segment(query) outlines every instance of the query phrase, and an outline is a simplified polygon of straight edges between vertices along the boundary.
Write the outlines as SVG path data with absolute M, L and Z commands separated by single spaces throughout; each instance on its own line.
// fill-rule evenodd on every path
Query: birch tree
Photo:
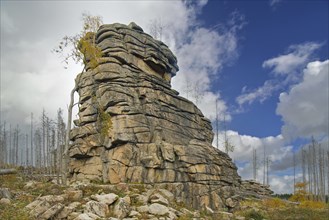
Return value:
M 87 13 L 83 13 L 82 16 L 83 23 L 83 27 L 81 32 L 73 36 L 65 36 L 59 44 L 53 51 L 54 52 L 60 55 L 64 58 L 63 62 L 68 65 L 70 58 L 77 63 L 81 63 L 83 66 L 82 73 L 88 68 L 94 69 L 98 65 L 98 61 L 102 54 L 101 49 L 97 46 L 96 41 L 96 33 L 99 28 L 102 24 L 102 18 L 99 16 L 93 16 Z M 74 104 L 74 93 L 78 90 L 78 86 L 75 81 L 75 85 L 70 94 L 70 102 L 68 108 L 68 114 L 66 134 L 65 142 L 62 179 L 62 184 L 67 184 L 67 176 L 68 154 L 70 138 L 69 136 L 71 128 L 72 116 L 72 111 Z M 67 54 L 66 52 L 67 48 L 71 48 Z

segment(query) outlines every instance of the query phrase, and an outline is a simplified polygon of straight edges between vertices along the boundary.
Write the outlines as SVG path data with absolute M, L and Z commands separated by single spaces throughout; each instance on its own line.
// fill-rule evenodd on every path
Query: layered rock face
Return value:
M 77 76 L 76 81 L 80 98 L 79 103 L 79 120 L 75 121 L 76 126 L 71 132 L 72 145 L 69 151 L 71 180 L 86 180 L 115 184 L 122 182 L 152 184 L 164 187 L 173 193 L 181 201 L 194 208 L 209 207 L 216 210 L 225 207 L 233 208 L 236 204 L 236 191 L 240 188 L 241 180 L 237 173 L 237 168 L 226 154 L 212 147 L 213 133 L 211 123 L 192 102 L 178 95 L 176 91 L 171 89 L 170 80 L 178 70 L 176 58 L 165 44 L 154 39 L 135 24 L 130 25 L 114 24 L 101 26 L 96 35 L 97 45 L 101 48 L 103 55 L 97 67 L 93 69 L 87 67 L 87 71 Z

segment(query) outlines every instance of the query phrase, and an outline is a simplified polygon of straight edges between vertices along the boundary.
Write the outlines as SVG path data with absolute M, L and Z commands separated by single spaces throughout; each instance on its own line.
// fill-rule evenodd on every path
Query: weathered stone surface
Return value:
M 76 190 L 70 189 L 65 192 L 67 196 L 70 201 L 79 201 L 83 198 L 83 194 L 82 190 Z
M 11 201 L 7 198 L 1 198 L 0 200 L 0 204 L 7 205 L 11 204 Z
M 161 195 L 162 194 L 157 193 L 152 195 L 151 195 L 149 199 L 150 202 L 153 203 L 158 203 L 163 205 L 167 205 L 169 204 L 168 200 Z
M 99 202 L 104 203 L 108 205 L 110 205 L 115 202 L 118 198 L 119 196 L 113 193 L 109 193 L 111 194 L 96 195 L 92 197 L 94 199 L 98 201 Z
M 253 180 L 243 180 L 241 186 L 241 194 L 248 196 L 249 195 L 256 197 L 269 196 L 273 194 L 273 192 L 269 187 L 268 185 L 264 185 L 257 182 Z
M 29 214 L 36 218 L 40 218 L 38 217 L 40 216 L 52 206 L 46 201 L 40 200 L 39 199 L 39 203 L 31 210 Z
M 66 206 L 58 213 L 57 218 L 59 219 L 63 219 L 68 218 L 69 215 L 75 211 L 76 211 L 77 207 L 78 207 L 82 204 L 79 202 L 73 202 L 71 203 L 67 206 Z
M 60 203 L 57 203 L 57 204 L 53 206 L 47 210 L 38 217 L 39 220 L 43 219 L 45 220 L 54 218 L 64 207 L 64 205 Z
M 75 218 L 73 219 L 76 220 L 95 220 L 99 219 L 99 216 L 96 215 L 92 213 L 83 213 L 79 215 Z
M 11 199 L 11 194 L 8 188 L 0 188 L 0 198 L 4 198 Z
M 120 219 L 127 217 L 128 217 L 129 214 L 131 210 L 130 203 L 130 198 L 131 197 L 127 196 L 123 198 L 121 198 L 119 199 L 116 204 L 114 208 L 114 212 L 115 216 L 119 218 Z
M 169 213 L 169 211 L 168 207 L 165 206 L 157 203 L 154 203 L 150 205 L 149 208 L 149 213 L 155 215 L 164 215 L 168 213 Z
M 104 203 L 99 202 L 95 201 L 90 201 L 86 203 L 85 209 L 86 213 L 92 213 L 100 217 L 105 217 L 106 215 L 109 211 L 108 206 Z
M 174 197 L 179 201 L 198 209 L 208 206 L 214 210 L 225 208 L 232 208 L 238 198 L 234 197 L 240 189 L 241 179 L 237 173 L 237 168 L 227 154 L 212 147 L 213 135 L 211 123 L 193 103 L 178 95 L 177 91 L 171 89 L 170 81 L 178 70 L 176 58 L 165 44 L 154 39 L 143 31 L 138 25 L 132 23 L 128 26 L 120 24 L 103 25 L 96 34 L 97 44 L 103 53 L 96 68 L 91 69 L 87 63 L 87 71 L 78 75 L 76 79 L 79 96 L 79 119 L 71 133 L 72 146 L 69 148 L 71 181 L 78 181 L 87 179 L 91 181 L 101 181 L 112 184 L 124 183 L 143 183 L 163 186 L 173 194 L 170 199 L 163 195 L 168 201 Z

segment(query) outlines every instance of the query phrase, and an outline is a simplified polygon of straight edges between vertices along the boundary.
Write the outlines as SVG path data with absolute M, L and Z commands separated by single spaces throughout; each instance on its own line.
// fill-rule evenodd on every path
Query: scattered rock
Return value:
M 10 205 L 11 203 L 11 201 L 7 198 L 1 198 L 0 200 L 0 204 L 6 205 Z
M 137 211 L 141 213 L 145 213 L 149 212 L 149 206 L 145 205 L 137 207 Z
M 90 201 L 86 203 L 85 210 L 86 213 L 92 213 L 100 217 L 105 217 L 106 215 L 109 211 L 108 206 L 104 203 L 99 202 L 95 201 Z
M 0 188 L 0 198 L 4 198 L 11 199 L 11 194 L 8 188 Z
M 110 205 L 116 201 L 119 197 L 119 196 L 113 193 L 109 193 L 111 194 L 96 195 L 92 196 L 92 199 L 94 199 L 98 201 L 99 202 L 106 203 L 104 204 Z
M 67 206 L 62 209 L 57 216 L 58 219 L 64 219 L 66 218 L 78 208 L 81 204 L 80 202 L 74 202 L 72 203 L 71 203 Z
M 163 205 L 167 205 L 169 204 L 168 200 L 161 195 L 162 194 L 157 193 L 152 195 L 151 195 L 149 199 L 150 202 L 153 203 L 158 203 Z
M 65 192 L 65 193 L 67 196 L 70 202 L 71 201 L 79 201 L 83 198 L 83 194 L 82 190 L 78 190 L 70 189 Z
M 126 196 L 126 197 L 118 199 L 117 203 L 115 204 L 114 211 L 114 215 L 120 219 L 127 217 L 128 217 L 129 214 L 131 210 L 130 204 L 130 200 L 129 196 Z
M 30 215 L 31 215 L 36 218 L 38 219 L 39 217 L 40 216 L 50 208 L 51 208 L 51 206 L 47 201 L 41 200 L 36 200 L 39 202 L 34 206 L 33 204 L 34 208 L 30 211 Z
M 168 207 L 165 206 L 157 203 L 154 203 L 149 206 L 149 210 L 148 210 L 150 214 L 157 215 L 164 215 L 168 213 L 169 213 L 169 211 Z
M 29 181 L 24 185 L 24 189 L 28 190 L 26 189 L 31 189 L 35 187 L 36 187 L 37 183 L 38 182 L 33 181 Z
M 47 210 L 38 217 L 38 219 L 45 219 L 43 220 L 53 219 L 55 215 L 56 216 L 64 207 L 64 205 L 59 203 L 58 203 Z
M 233 219 L 233 214 L 228 212 L 220 211 L 218 212 L 216 212 L 216 216 L 222 220 L 229 220 Z
M 142 215 L 138 212 L 133 210 L 129 213 L 129 217 L 136 217 L 137 215 L 137 217 Z
M 92 213 L 83 213 L 79 215 L 73 220 L 95 220 L 99 219 L 99 216 L 96 215 Z
M 229 199 L 226 199 L 226 205 L 230 208 L 234 208 L 237 204 L 238 203 L 231 198 L 227 198 Z

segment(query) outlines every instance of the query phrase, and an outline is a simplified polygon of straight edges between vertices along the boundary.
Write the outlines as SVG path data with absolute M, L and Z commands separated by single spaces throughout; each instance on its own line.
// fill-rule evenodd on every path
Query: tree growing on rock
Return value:
M 96 40 L 96 33 L 99 28 L 103 23 L 101 16 L 93 16 L 87 13 L 82 13 L 83 27 L 81 32 L 73 36 L 64 36 L 62 40 L 59 44 L 53 51 L 63 57 L 63 62 L 68 66 L 70 59 L 77 63 L 81 63 L 83 66 L 82 72 L 86 71 L 89 68 L 94 69 L 98 64 L 98 60 L 102 55 L 101 49 L 97 47 Z M 74 93 L 78 90 L 77 83 L 76 83 L 70 94 L 70 103 L 68 107 L 68 117 L 66 134 L 64 150 L 64 157 L 62 167 L 62 181 L 65 185 L 67 181 L 67 171 L 68 157 L 69 143 L 70 139 L 69 136 L 71 128 L 72 116 L 72 110 L 74 106 Z

